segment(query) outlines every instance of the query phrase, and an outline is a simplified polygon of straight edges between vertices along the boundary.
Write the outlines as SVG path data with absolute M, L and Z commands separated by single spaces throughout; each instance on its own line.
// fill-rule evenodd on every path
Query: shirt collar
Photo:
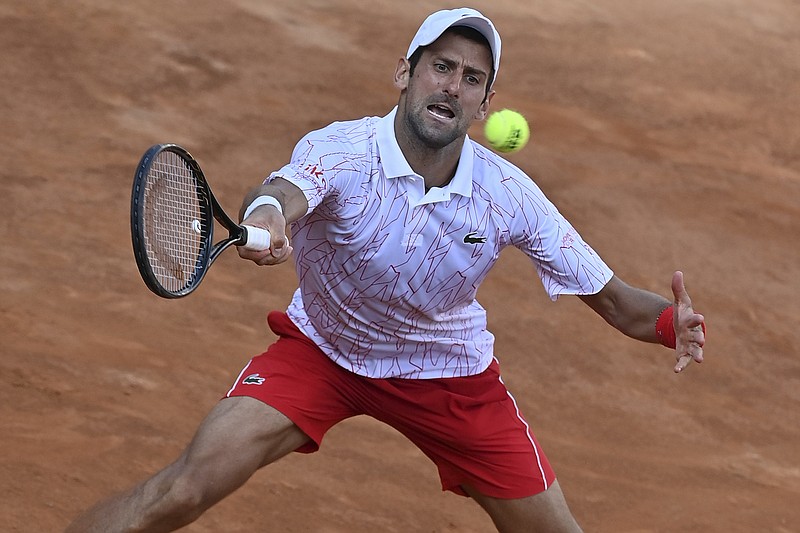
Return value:
M 389 114 L 379 119 L 376 125 L 376 138 L 384 174 L 387 178 L 391 178 L 420 176 L 413 171 L 400 148 L 395 135 L 394 124 L 397 111 L 396 105 Z M 473 171 L 474 152 L 471 140 L 466 136 L 455 175 L 451 181 L 440 190 L 448 195 L 454 193 L 467 197 L 471 196 Z

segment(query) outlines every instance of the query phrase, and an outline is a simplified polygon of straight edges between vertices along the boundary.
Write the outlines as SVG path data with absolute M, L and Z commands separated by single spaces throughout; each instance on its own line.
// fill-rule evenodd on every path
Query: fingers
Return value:
M 692 301 L 685 287 L 683 272 L 677 271 L 673 274 L 672 283 L 672 290 L 674 298 L 674 309 L 676 329 L 680 327 L 685 327 L 690 328 L 697 327 L 701 327 L 704 321 L 704 317 L 698 313 L 694 313 Z
M 241 258 L 250 260 L 261 266 L 273 265 L 283 263 L 290 257 L 293 250 L 292 246 L 287 243 L 283 238 L 283 245 L 279 246 L 276 239 L 268 250 L 258 251 L 248 250 L 242 247 L 236 247 Z
M 695 344 L 689 348 L 685 354 L 677 357 L 677 362 L 674 368 L 674 373 L 680 373 L 693 362 L 699 363 L 703 363 L 703 348 L 699 344 Z
M 693 358 L 689 355 L 685 355 L 678 358 L 678 362 L 674 368 L 674 373 L 680 373 L 692 362 Z
M 693 362 L 699 363 L 703 363 L 703 351 L 702 346 L 695 346 L 694 348 L 690 349 L 688 353 L 678 357 L 677 362 L 674 368 L 674 373 L 680 373 Z
M 274 232 L 272 236 L 269 249 L 263 250 L 251 250 L 238 245 L 237 250 L 241 258 L 250 260 L 261 266 L 278 264 L 287 260 L 291 254 L 293 249 L 289 243 L 288 238 L 284 232 Z M 264 227 L 260 225 L 258 227 Z
M 272 256 L 277 258 L 286 256 L 286 249 L 291 248 L 287 237 L 285 233 L 281 233 L 277 235 L 271 243 L 270 249 Z
M 288 244 L 277 249 L 273 247 L 262 257 L 255 262 L 260 266 L 273 265 L 285 262 L 291 255 L 293 248 Z
M 248 250 L 242 247 L 236 247 L 240 257 L 253 261 L 260 266 L 273 265 L 285 262 L 290 257 L 293 250 L 286 234 L 286 220 L 280 212 L 272 206 L 259 206 L 241 223 L 268 230 L 271 236 L 269 249 L 260 251 Z
M 702 326 L 704 319 L 703 315 L 695 313 L 687 319 L 687 327 L 684 334 L 679 337 L 677 351 L 678 349 L 677 363 L 674 368 L 675 373 L 680 373 L 692 362 L 703 363 L 703 348 L 705 341 L 705 333 Z
M 693 362 L 701 363 L 703 359 L 703 347 L 705 342 L 704 321 L 704 315 L 694 312 L 691 298 L 686 290 L 683 273 L 677 270 L 673 275 L 671 286 L 674 298 L 674 322 L 676 334 L 676 356 L 677 362 L 674 368 L 675 373 L 680 373 Z
M 671 286 L 674 298 L 674 302 L 676 306 L 692 307 L 691 300 L 686 290 L 684 282 L 684 277 L 682 271 L 676 271 L 673 275 Z

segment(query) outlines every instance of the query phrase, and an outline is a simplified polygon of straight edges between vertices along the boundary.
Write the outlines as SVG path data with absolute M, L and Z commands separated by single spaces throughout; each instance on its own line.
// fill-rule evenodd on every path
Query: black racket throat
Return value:
M 213 218 L 217 220 L 228 232 L 228 237 L 211 248 L 209 255 L 209 265 L 213 263 L 220 254 L 226 249 L 231 246 L 244 245 L 247 241 L 247 229 L 239 225 L 235 222 L 227 215 L 211 192 L 210 189 L 206 183 L 206 188 L 211 204 L 211 211 Z M 211 237 L 213 238 L 213 227 L 212 225 Z

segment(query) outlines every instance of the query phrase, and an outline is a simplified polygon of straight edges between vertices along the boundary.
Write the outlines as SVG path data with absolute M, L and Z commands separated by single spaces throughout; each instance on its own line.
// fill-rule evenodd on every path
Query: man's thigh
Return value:
M 212 410 L 201 424 L 191 442 L 175 465 L 182 471 L 182 476 L 206 488 L 204 497 L 217 499 L 211 492 L 218 493 L 216 497 L 223 497 L 243 484 L 259 468 L 276 460 L 291 452 L 307 442 L 309 438 L 282 413 L 258 400 L 246 396 L 222 399 Z

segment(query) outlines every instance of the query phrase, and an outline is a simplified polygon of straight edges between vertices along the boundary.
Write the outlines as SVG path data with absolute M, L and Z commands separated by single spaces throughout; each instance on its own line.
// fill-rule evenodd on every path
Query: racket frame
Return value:
M 247 241 L 247 229 L 237 224 L 226 214 L 213 194 L 202 170 L 192 155 L 182 147 L 173 143 L 155 144 L 147 150 L 141 159 L 134 178 L 131 205 L 131 230 L 133 250 L 139 272 L 148 288 L 157 295 L 169 299 L 180 298 L 188 295 L 197 288 L 212 264 L 224 250 L 233 245 L 245 245 Z M 191 278 L 180 290 L 174 291 L 163 286 L 154 273 L 147 255 L 145 241 L 145 227 L 143 215 L 146 177 L 157 156 L 166 151 L 174 153 L 184 161 L 193 175 L 200 203 L 201 227 L 207 228 L 208 234 L 200 249 Z M 228 232 L 228 237 L 213 244 L 215 218 Z

